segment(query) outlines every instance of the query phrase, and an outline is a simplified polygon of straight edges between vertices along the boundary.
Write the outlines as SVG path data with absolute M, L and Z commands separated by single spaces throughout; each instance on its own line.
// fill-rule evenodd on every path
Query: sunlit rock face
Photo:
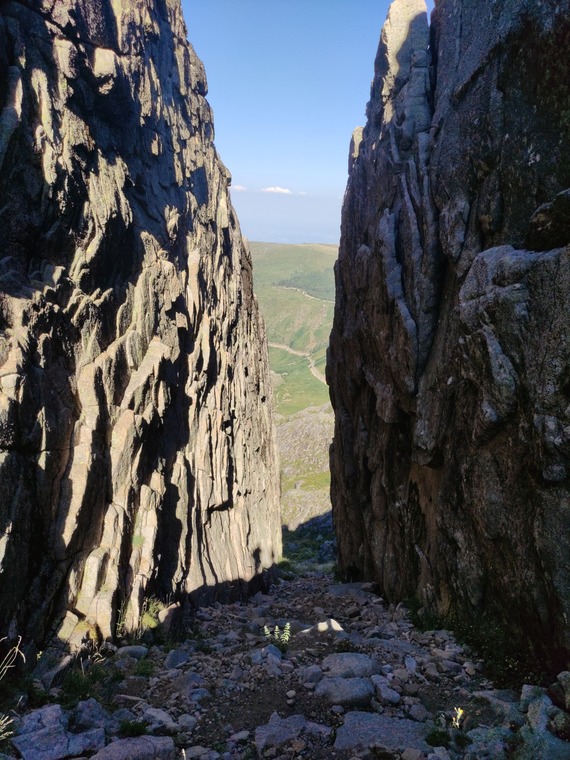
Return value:
M 251 261 L 228 197 L 229 174 L 215 153 L 204 71 L 187 40 L 179 0 L 33 0 L 1 4 L 0 17 L 0 628 L 42 641 L 57 635 L 65 641 L 89 629 L 107 637 L 114 633 L 118 609 L 126 610 L 126 625 L 136 625 L 144 593 L 161 597 L 192 592 L 197 600 L 242 594 L 280 554 L 279 489 L 264 330 L 252 292 Z
M 529 642 L 540 657 L 563 663 L 570 649 L 570 316 L 570 150 L 569 3 L 549 1 L 438 0 L 429 29 L 424 0 L 394 0 L 381 35 L 365 129 L 355 131 L 350 157 L 350 174 L 343 212 L 341 249 L 336 269 L 337 297 L 328 368 L 336 425 L 331 457 L 333 509 L 342 566 L 349 575 L 375 578 L 390 601 L 413 597 L 452 620 L 497 621 L 513 635 L 513 647 Z

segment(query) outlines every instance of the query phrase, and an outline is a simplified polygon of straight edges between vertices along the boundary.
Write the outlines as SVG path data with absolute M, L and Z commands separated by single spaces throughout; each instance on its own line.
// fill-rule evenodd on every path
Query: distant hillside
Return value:
M 330 509 L 329 490 L 328 447 L 332 438 L 333 420 L 325 378 L 326 353 L 334 310 L 334 265 L 338 251 L 337 246 L 316 244 L 292 245 L 252 242 L 251 246 L 254 268 L 254 289 L 266 324 L 276 403 L 278 438 L 281 458 L 283 522 L 293 529 L 300 523 Z

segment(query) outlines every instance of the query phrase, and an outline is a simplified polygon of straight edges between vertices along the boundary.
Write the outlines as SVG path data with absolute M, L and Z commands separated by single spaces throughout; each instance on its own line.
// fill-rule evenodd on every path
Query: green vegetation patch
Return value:
M 338 251 L 336 246 L 314 245 L 286 245 L 250 242 L 254 267 L 254 289 L 266 323 L 269 341 L 286 345 L 297 350 L 318 354 L 320 358 L 328 343 L 334 312 L 334 275 L 333 268 Z
M 280 287 L 299 289 L 316 298 L 322 300 L 334 302 L 335 298 L 335 287 L 334 280 L 330 276 L 330 268 L 328 267 L 323 270 L 305 273 L 297 273 L 288 278 L 282 280 L 277 283 Z
M 320 406 L 329 402 L 328 387 L 311 374 L 308 367 L 308 362 L 306 358 L 293 355 L 282 349 L 270 348 L 269 352 L 271 368 L 282 377 L 283 381 L 275 391 L 276 404 L 278 413 L 286 417 L 291 416 L 302 410 L 312 406 Z
M 304 490 L 316 490 L 318 491 L 330 489 L 330 471 L 315 472 L 308 471 L 294 476 L 282 477 L 282 491 L 285 492 L 294 488 L 297 486 Z M 299 470 L 302 466 L 302 463 L 299 463 Z
M 294 527 L 315 515 L 322 514 L 330 508 L 329 492 L 328 453 L 333 427 L 328 388 L 325 382 L 327 349 L 334 315 L 334 264 L 338 255 L 338 246 L 316 244 L 293 245 L 251 242 L 250 246 L 253 260 L 254 288 L 265 323 L 269 345 L 269 358 L 274 380 L 274 395 L 282 469 L 282 514 L 284 523 Z

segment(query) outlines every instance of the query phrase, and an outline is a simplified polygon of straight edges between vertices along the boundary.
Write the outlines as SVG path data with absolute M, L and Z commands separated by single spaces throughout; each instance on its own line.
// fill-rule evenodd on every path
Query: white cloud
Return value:
M 231 188 L 234 191 L 240 192 L 244 192 L 247 191 L 247 187 L 237 184 L 239 185 L 232 185 Z
M 293 194 L 291 190 L 277 186 L 273 186 L 273 187 L 262 188 L 262 192 L 271 193 L 290 195 L 292 195 Z

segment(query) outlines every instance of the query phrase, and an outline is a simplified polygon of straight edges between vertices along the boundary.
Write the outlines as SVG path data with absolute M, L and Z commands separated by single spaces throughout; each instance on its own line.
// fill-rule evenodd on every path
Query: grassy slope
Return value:
M 275 377 L 275 391 L 279 445 L 282 465 L 283 522 L 292 527 L 330 509 L 329 495 L 328 448 L 332 434 L 332 414 L 326 385 L 311 374 L 307 357 L 292 354 L 281 348 L 270 347 L 270 361 Z M 251 242 L 254 271 L 254 288 L 265 321 L 270 344 L 281 344 L 299 352 L 309 354 L 319 372 L 324 375 L 328 340 L 334 312 L 334 281 L 333 266 L 337 256 L 337 247 L 329 245 L 288 245 Z

